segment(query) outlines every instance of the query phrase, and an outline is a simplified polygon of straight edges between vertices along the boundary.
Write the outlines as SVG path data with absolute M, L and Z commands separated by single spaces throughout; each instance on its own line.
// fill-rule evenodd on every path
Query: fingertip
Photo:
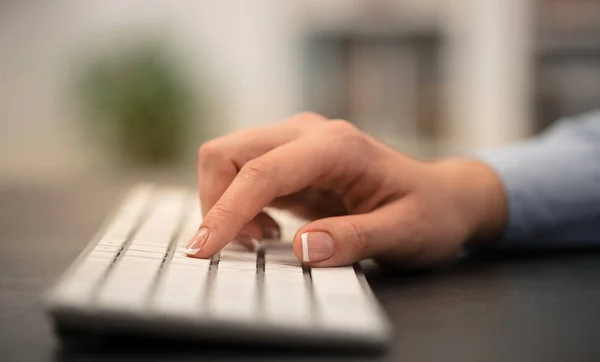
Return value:
M 300 259 L 304 262 L 309 262 L 311 261 L 309 256 L 308 245 L 308 232 L 307 232 L 300 234 L 301 243 L 302 259 Z
M 298 260 L 304 263 L 303 258 L 303 251 L 302 247 L 301 234 L 297 234 L 294 238 L 292 244 L 293 251 L 296 256 Z
M 335 250 L 333 237 L 328 232 L 321 230 L 313 230 L 311 231 L 299 231 L 294 239 L 293 245 L 293 249 L 296 256 L 303 264 L 311 266 L 332 266 L 335 264 L 334 251 Z
M 190 256 L 192 257 L 196 255 L 199 250 L 200 249 L 191 249 L 187 248 L 182 251 L 188 256 Z
M 204 247 L 208 239 L 210 233 L 208 228 L 205 226 L 201 226 L 196 233 L 191 239 L 188 243 L 184 252 L 188 255 L 193 256 L 197 255 Z
M 196 258 L 201 259 L 207 259 L 211 257 L 213 256 L 205 253 L 202 253 L 200 249 L 193 249 L 187 248 L 182 250 L 188 257 Z

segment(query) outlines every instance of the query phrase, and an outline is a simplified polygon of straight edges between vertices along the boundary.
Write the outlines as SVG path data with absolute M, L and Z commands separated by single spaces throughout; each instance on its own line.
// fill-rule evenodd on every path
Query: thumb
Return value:
M 311 266 L 322 267 L 349 265 L 362 259 L 383 256 L 402 259 L 414 254 L 419 250 L 418 240 L 415 236 L 415 231 L 416 220 L 401 203 L 388 205 L 368 213 L 327 218 L 314 221 L 300 228 L 294 237 L 293 246 L 296 256 L 304 263 Z

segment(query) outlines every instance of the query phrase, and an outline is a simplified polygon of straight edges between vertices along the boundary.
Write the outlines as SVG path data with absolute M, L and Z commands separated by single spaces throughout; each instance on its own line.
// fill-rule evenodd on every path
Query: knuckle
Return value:
M 277 178 L 275 166 L 267 163 L 259 159 L 255 159 L 245 164 L 240 171 L 240 177 L 247 183 L 256 189 L 260 195 L 266 198 L 272 199 L 280 194 L 280 185 Z
M 207 215 L 207 219 L 226 220 L 229 222 L 233 221 L 237 223 L 245 223 L 245 219 L 244 219 L 243 215 L 234 208 L 228 206 L 221 203 L 216 203 L 211 209 L 209 213 L 211 215 Z
M 217 140 L 213 140 L 203 143 L 198 149 L 198 159 L 200 160 L 212 158 L 219 155 L 221 151 L 219 144 Z
M 360 133 L 357 127 L 351 123 L 345 120 L 339 119 L 331 120 L 327 123 L 327 130 L 334 133 L 344 135 L 352 134 L 356 133 Z
M 327 121 L 327 118 L 322 115 L 315 112 L 308 111 L 304 111 L 297 114 L 296 117 L 303 120 L 322 121 Z
M 198 150 L 197 155 L 197 169 L 213 168 L 217 167 L 226 163 L 226 157 L 225 152 L 221 144 L 218 140 L 211 140 L 201 145 Z
M 268 182 L 273 181 L 273 176 L 274 172 L 273 168 L 262 161 L 256 159 L 246 163 L 240 171 L 241 176 L 245 179 L 252 182 Z
M 317 113 L 309 111 L 304 111 L 294 115 L 294 116 L 290 118 L 291 123 L 292 122 L 299 122 L 303 123 L 310 122 L 321 123 L 327 121 L 327 118 Z
M 357 251 L 361 256 L 365 255 L 367 251 L 367 238 L 363 230 L 355 223 L 351 220 L 346 220 L 347 227 L 346 229 L 350 234 L 348 240 L 350 240 L 353 245 L 353 249 Z
M 368 139 L 365 134 L 356 127 L 356 126 L 349 122 L 344 120 L 333 120 L 328 122 L 325 132 L 329 135 L 335 137 L 344 147 L 344 149 L 349 149 L 358 150 L 362 152 L 366 149 L 369 143 Z

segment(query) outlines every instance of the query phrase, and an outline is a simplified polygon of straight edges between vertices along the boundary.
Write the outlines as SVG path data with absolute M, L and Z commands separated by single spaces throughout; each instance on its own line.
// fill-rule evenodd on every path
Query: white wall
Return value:
M 300 50 L 296 45 L 303 14 L 323 14 L 322 19 L 343 19 L 341 7 L 353 3 L 336 0 L 319 1 L 243 0 L 197 1 L 105 0 L 101 1 L 61 0 L 48 1 L 36 0 L 0 5 L 0 180 L 60 176 L 83 172 L 97 161 L 94 150 L 81 135 L 80 122 L 65 98 L 69 72 L 79 51 L 87 46 L 111 41 L 115 29 L 150 28 L 180 36 L 190 67 L 211 75 L 211 97 L 222 105 L 212 121 L 218 125 L 217 134 L 238 128 L 273 122 L 299 110 L 300 94 L 299 70 Z M 400 12 L 409 10 L 426 19 L 435 11 L 451 31 L 449 101 L 446 108 L 450 119 L 447 148 L 451 151 L 502 144 L 528 134 L 529 102 L 527 91 L 529 78 L 527 58 L 530 44 L 527 38 L 531 0 L 460 0 L 452 1 L 430 0 L 398 0 Z
M 463 0 L 447 2 L 445 14 L 451 38 L 448 65 L 449 74 L 446 110 L 449 118 L 447 148 L 449 152 L 461 152 L 479 148 L 500 146 L 530 134 L 532 108 L 530 88 L 531 77 L 532 25 L 533 0 Z
M 0 10 L 0 152 L 0 178 L 18 178 L 79 172 L 87 166 L 93 153 L 82 138 L 77 126 L 78 122 L 66 98 L 69 72 L 81 51 L 96 43 L 111 42 L 116 30 L 133 31 L 139 28 L 148 28 L 173 34 L 181 39 L 191 68 L 197 67 L 211 78 L 210 96 L 221 106 L 213 122 L 218 125 L 217 133 L 222 133 L 241 127 L 273 122 L 296 110 L 297 73 L 291 70 L 297 69 L 295 49 L 291 40 L 295 33 L 294 2 L 272 0 L 180 1 L 114 0 L 92 1 L 63 0 L 59 1 L 34 1 L 4 5 Z

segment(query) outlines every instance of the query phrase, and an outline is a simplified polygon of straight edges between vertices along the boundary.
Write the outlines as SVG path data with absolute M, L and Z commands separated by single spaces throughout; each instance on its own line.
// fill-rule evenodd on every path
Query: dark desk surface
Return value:
M 594 252 L 528 257 L 507 257 L 494 260 L 465 262 L 441 271 L 415 275 L 377 272 L 368 275 L 371 285 L 395 327 L 396 335 L 390 350 L 383 355 L 338 355 L 334 353 L 277 352 L 270 350 L 169 346 L 161 347 L 136 344 L 132 347 L 118 345 L 110 347 L 102 346 L 77 351 L 60 349 L 40 303 L 40 296 L 45 287 L 65 269 L 85 245 L 105 215 L 126 189 L 126 185 L 105 186 L 100 183 L 86 186 L 75 181 L 71 184 L 58 186 L 3 186 L 0 191 L 0 361 L 95 360 L 168 360 L 172 361 L 213 360 L 328 360 L 435 361 L 600 361 L 600 253 Z

